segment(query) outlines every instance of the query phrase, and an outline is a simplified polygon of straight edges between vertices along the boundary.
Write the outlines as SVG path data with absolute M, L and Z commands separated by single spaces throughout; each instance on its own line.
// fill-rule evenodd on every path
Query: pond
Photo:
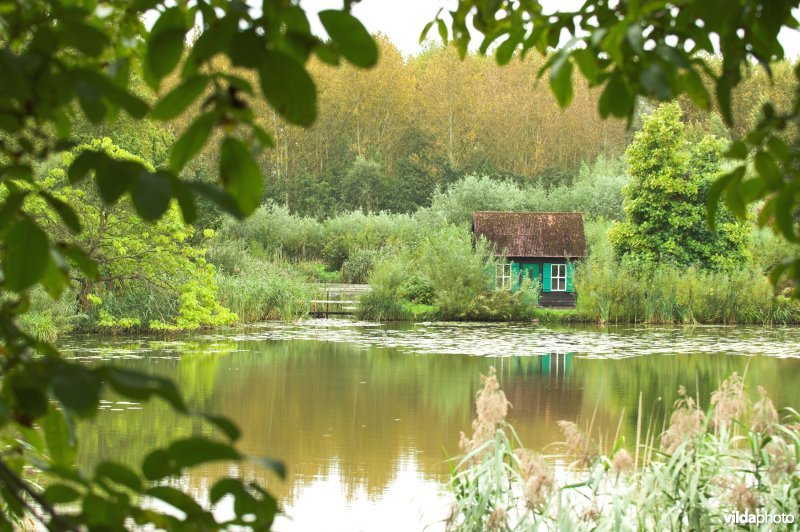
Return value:
M 238 447 L 247 454 L 277 457 L 285 461 L 290 473 L 283 483 L 256 466 L 245 465 L 238 473 L 267 484 L 281 499 L 286 514 L 276 525 L 277 530 L 440 530 L 448 509 L 448 456 L 458 453 L 459 432 L 469 430 L 480 376 L 494 366 L 511 405 L 509 418 L 527 447 L 547 452 L 561 437 L 555 422 L 564 419 L 592 425 L 594 438 L 610 442 L 618 431 L 630 441 L 635 437 L 638 408 L 641 400 L 644 424 L 653 423 L 659 430 L 665 409 L 669 409 L 681 383 L 705 405 L 720 381 L 734 372 L 744 374 L 752 397 L 758 384 L 766 388 L 777 405 L 800 407 L 800 328 L 707 327 L 677 328 L 590 327 L 550 328 L 545 326 L 441 323 L 391 326 L 340 320 L 311 320 L 294 324 L 277 324 L 170 339 L 152 337 L 103 339 L 74 337 L 62 341 L 62 350 L 90 364 L 100 359 L 175 379 L 192 409 L 222 413 L 234 419 L 244 431 Z M 87 467 L 103 458 L 139 464 L 146 449 L 192 433 L 212 434 L 208 425 L 175 415 L 163 402 L 139 404 L 106 398 L 95 424 L 80 427 L 80 461 Z M 194 493 L 204 492 L 218 475 L 232 472 L 228 464 L 197 470 L 181 481 Z

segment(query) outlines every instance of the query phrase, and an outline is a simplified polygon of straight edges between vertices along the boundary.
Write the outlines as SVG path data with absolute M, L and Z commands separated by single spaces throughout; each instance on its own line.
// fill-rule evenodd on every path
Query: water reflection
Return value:
M 671 404 L 677 386 L 684 383 L 694 395 L 699 386 L 701 401 L 731 372 L 747 373 L 748 388 L 764 384 L 779 405 L 800 406 L 800 391 L 793 383 L 800 373 L 800 332 L 793 329 L 745 329 L 717 328 L 595 331 L 591 329 L 551 330 L 517 326 L 427 325 L 397 328 L 321 320 L 305 325 L 284 325 L 170 341 L 153 339 L 94 341 L 69 340 L 63 347 L 89 364 L 98 359 L 112 359 L 119 365 L 169 376 L 177 381 L 192 409 L 218 411 L 231 417 L 245 430 L 239 447 L 248 454 L 277 456 L 287 462 L 290 473 L 286 483 L 277 483 L 256 466 L 245 466 L 240 474 L 270 483 L 294 519 L 281 521 L 282 529 L 413 529 L 442 521 L 448 504 L 443 488 L 448 473 L 445 451 L 456 454 L 459 432 L 469 430 L 478 375 L 494 365 L 511 404 L 510 420 L 527 446 L 541 450 L 560 438 L 555 421 L 568 418 L 586 426 L 592 418 L 595 438 L 610 441 L 618 431 L 633 438 L 640 392 L 647 417 L 663 414 L 665 403 Z M 97 423 L 81 430 L 81 459 L 87 466 L 103 458 L 138 463 L 144 450 L 178 437 L 212 431 L 199 420 L 180 418 L 159 402 L 140 405 L 108 397 Z M 228 472 L 226 464 L 200 470 L 184 481 L 196 491 L 206 490 L 215 477 Z

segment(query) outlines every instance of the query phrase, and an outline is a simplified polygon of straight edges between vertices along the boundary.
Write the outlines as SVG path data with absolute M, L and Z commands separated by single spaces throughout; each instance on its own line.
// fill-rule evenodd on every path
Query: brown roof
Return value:
M 473 213 L 473 231 L 476 236 L 482 236 L 496 245 L 496 251 L 510 257 L 585 257 L 586 251 L 583 217 L 582 213 L 553 212 L 549 213 L 531 212 L 493 212 L 483 211 Z

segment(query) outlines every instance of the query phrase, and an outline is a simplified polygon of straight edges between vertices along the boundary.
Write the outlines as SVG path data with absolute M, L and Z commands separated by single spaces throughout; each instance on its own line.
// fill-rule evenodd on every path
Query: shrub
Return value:
M 432 281 L 427 277 L 416 275 L 412 275 L 409 279 L 404 282 L 399 291 L 399 295 L 404 299 L 416 304 L 430 305 L 434 302 L 435 296 L 435 287 Z
M 478 296 L 494 288 L 495 259 L 488 244 L 482 239 L 474 244 L 471 232 L 462 227 L 449 226 L 425 238 L 419 249 L 419 268 L 432 282 L 435 292 L 435 302 L 443 319 L 458 318 L 462 312 L 473 303 Z
M 366 283 L 378 256 L 378 252 L 374 250 L 360 250 L 351 254 L 344 262 L 341 267 L 340 276 L 341 281 L 345 283 L 362 284 Z
M 457 316 L 448 316 L 465 320 L 478 321 L 527 321 L 533 319 L 538 299 L 539 285 L 532 286 L 529 282 L 516 291 L 506 290 L 497 290 L 489 291 L 479 294 L 460 311 Z

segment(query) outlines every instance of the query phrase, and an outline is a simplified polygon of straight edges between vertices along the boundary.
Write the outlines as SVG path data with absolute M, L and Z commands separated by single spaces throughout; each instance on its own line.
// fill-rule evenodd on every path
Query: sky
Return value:
M 457 2 L 453 0 L 362 0 L 354 5 L 353 13 L 367 28 L 372 33 L 385 33 L 405 56 L 414 55 L 420 51 L 419 36 L 425 24 L 434 18 L 440 8 L 451 9 Z M 341 8 L 343 0 L 303 0 L 301 4 L 310 16 L 315 33 L 324 36 L 324 30 L 314 14 L 324 9 Z M 780 36 L 787 58 L 797 58 L 800 54 L 800 32 L 784 29 Z M 577 9 L 584 2 L 580 0 L 543 0 L 542 3 L 546 11 Z M 431 34 L 436 34 L 435 29 Z

